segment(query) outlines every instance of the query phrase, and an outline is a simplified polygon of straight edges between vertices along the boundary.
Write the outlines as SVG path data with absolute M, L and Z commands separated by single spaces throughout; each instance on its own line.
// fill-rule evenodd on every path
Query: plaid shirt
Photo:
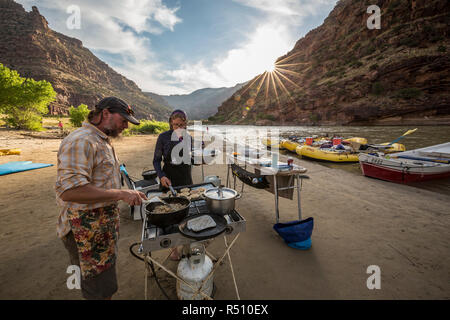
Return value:
M 58 152 L 57 171 L 57 178 L 55 187 L 56 195 L 56 201 L 60 209 L 60 213 L 57 225 L 57 235 L 61 238 L 67 234 L 71 229 L 67 216 L 67 209 L 76 210 L 80 210 L 93 209 L 108 206 L 116 202 L 101 202 L 93 204 L 82 204 L 70 202 L 64 202 L 60 197 L 63 192 L 67 190 L 89 184 L 105 189 L 121 189 L 121 184 L 119 162 L 116 156 L 113 148 L 107 135 L 89 123 L 84 122 L 82 127 L 76 130 L 69 135 L 62 141 Z

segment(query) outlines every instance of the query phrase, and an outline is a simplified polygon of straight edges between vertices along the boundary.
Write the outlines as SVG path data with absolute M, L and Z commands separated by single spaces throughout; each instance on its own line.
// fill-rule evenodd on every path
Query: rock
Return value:
M 11 0 L 0 0 L 0 59 L 0 63 L 19 72 L 21 76 L 30 77 L 36 80 L 46 80 L 50 82 L 57 93 L 56 101 L 49 105 L 49 114 L 68 114 L 69 106 L 77 106 L 83 103 L 92 109 L 97 101 L 106 96 L 118 96 L 133 106 L 138 118 L 149 119 L 167 120 L 171 110 L 166 106 L 159 104 L 144 94 L 135 83 L 116 72 L 85 48 L 80 40 L 63 35 L 48 28 L 48 22 L 39 12 L 37 7 L 33 6 L 31 12 L 26 12 L 22 6 Z
M 292 51 L 277 59 L 277 64 L 289 72 L 278 69 L 289 81 L 279 76 L 289 94 L 281 86 L 277 86 L 279 102 L 273 102 L 276 98 L 272 87 L 269 88 L 269 98 L 265 99 L 265 84 L 261 89 L 250 112 L 243 117 L 237 117 L 236 113 L 242 111 L 242 102 L 247 100 L 252 89 L 245 86 L 234 94 L 242 100 L 229 99 L 222 104 L 214 117 L 228 123 L 266 123 L 275 124 L 291 123 L 300 125 L 317 124 L 375 124 L 382 122 L 393 124 L 450 124 L 450 33 L 448 27 L 450 8 L 447 0 L 419 1 L 412 0 L 406 5 L 406 0 L 381 0 L 375 1 L 382 10 L 381 29 L 368 30 L 366 23 L 369 16 L 366 12 L 368 1 L 340 0 L 321 26 L 312 30 L 296 43 Z M 258 115 L 268 112 L 265 106 L 269 106 L 274 120 L 259 121 Z M 424 113 L 434 115 L 427 118 L 422 117 Z M 445 46 L 446 51 L 437 49 Z

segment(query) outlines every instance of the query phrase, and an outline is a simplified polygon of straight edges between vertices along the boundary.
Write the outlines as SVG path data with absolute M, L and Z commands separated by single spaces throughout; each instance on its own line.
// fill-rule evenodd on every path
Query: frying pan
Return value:
M 227 227 L 227 222 L 225 218 L 221 215 L 212 214 L 208 215 L 215 221 L 216 225 L 214 228 L 210 228 L 197 232 L 191 230 L 187 228 L 187 222 L 192 219 L 194 219 L 207 214 L 203 214 L 199 215 L 194 215 L 187 218 L 180 222 L 178 227 L 181 234 L 189 238 L 197 240 L 203 240 L 215 237 L 226 231 Z
M 187 199 L 183 197 L 163 197 L 165 198 L 160 198 L 169 204 L 182 204 L 183 208 L 179 210 L 173 212 L 156 214 L 152 213 L 156 206 L 162 205 L 160 202 L 153 202 L 149 203 L 145 206 L 145 210 L 147 217 L 147 221 L 152 224 L 163 228 L 175 224 L 177 224 L 185 218 L 188 213 L 191 202 Z

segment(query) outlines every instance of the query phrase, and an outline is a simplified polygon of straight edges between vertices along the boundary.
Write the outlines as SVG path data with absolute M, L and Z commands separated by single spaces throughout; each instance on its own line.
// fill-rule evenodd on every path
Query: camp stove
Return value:
M 158 227 L 149 223 L 145 214 L 143 214 L 143 224 L 140 253 L 145 254 L 150 252 L 192 243 L 200 241 L 195 239 L 189 238 L 180 233 L 178 227 L 178 223 L 164 228 Z M 228 214 L 223 216 L 227 222 L 226 230 L 217 236 L 230 235 L 234 235 L 244 231 L 246 227 L 246 221 L 235 209 Z M 196 215 L 209 213 L 205 200 L 201 199 L 202 200 L 192 201 L 186 218 Z M 215 186 L 211 183 L 192 186 L 192 188 L 197 188 L 202 187 L 206 189 L 212 188 Z M 146 196 L 150 198 L 154 195 L 158 195 L 158 192 L 150 191 Z

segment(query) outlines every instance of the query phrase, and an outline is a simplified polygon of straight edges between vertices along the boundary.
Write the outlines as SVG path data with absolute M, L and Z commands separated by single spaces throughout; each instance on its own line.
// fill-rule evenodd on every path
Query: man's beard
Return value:
M 119 136 L 121 132 L 117 129 L 109 129 L 105 128 L 105 134 L 110 137 L 115 138 L 119 137 Z
M 110 121 L 106 127 L 105 125 L 104 132 L 107 136 L 114 138 L 117 138 L 121 132 L 121 130 L 117 128 L 114 122 L 112 121 Z

